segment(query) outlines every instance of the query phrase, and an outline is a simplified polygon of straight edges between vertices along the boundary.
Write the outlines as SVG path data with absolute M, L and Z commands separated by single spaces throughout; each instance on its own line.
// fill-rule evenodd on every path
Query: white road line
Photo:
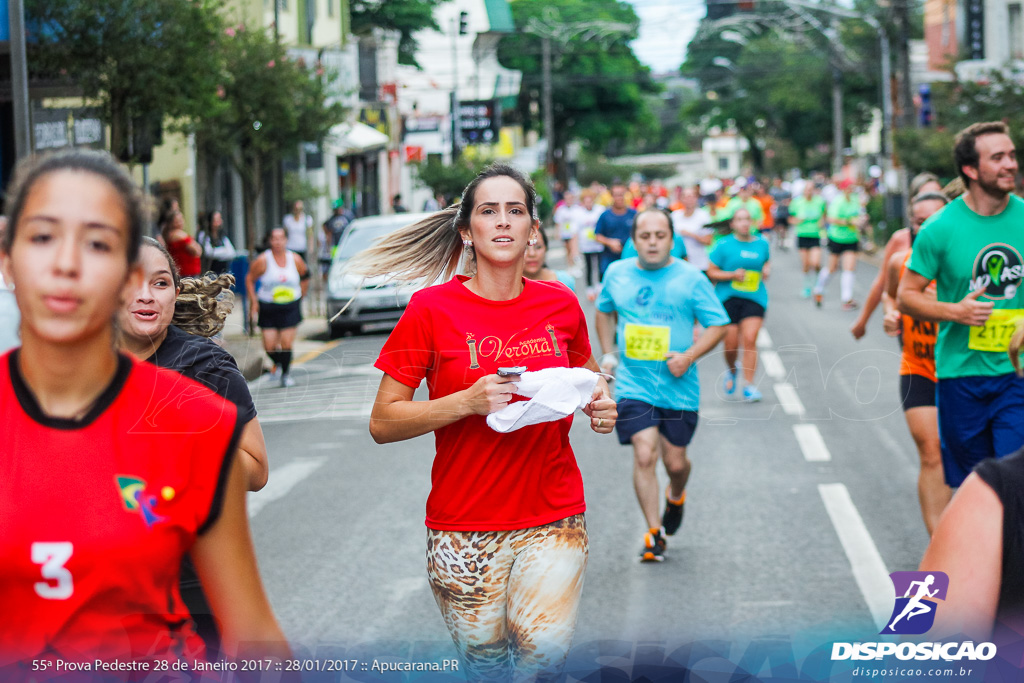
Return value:
M 756 346 L 760 348 L 769 348 L 773 346 L 773 343 L 770 335 L 766 329 L 762 327 L 759 332 L 758 337 L 756 341 Z
M 773 350 L 766 348 L 760 352 L 760 360 L 766 374 L 773 379 L 778 380 L 783 380 L 786 376 L 786 370 L 778 353 Z
M 805 458 L 809 462 L 826 462 L 831 460 L 831 455 L 817 426 L 812 424 L 794 424 L 793 429 L 798 442 Z
M 327 462 L 327 458 L 321 457 L 296 460 L 271 471 L 266 485 L 261 491 L 248 493 L 247 502 L 249 519 L 255 517 L 266 505 L 287 495 L 295 486 L 315 472 Z
M 876 624 L 880 630 L 884 627 L 892 609 L 892 585 L 885 565 L 844 484 L 819 484 L 819 492 L 851 566 L 854 577 Z
M 774 384 L 773 388 L 780 403 L 785 413 L 790 415 L 803 416 L 805 412 L 804 407 L 794 387 L 790 384 L 783 382 Z

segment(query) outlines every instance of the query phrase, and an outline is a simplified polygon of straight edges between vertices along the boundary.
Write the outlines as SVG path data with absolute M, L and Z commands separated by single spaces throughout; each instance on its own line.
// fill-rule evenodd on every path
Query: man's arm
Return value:
M 902 313 L 918 320 L 932 322 L 953 322 L 968 326 L 981 326 L 985 324 L 993 309 L 993 303 L 988 301 L 983 302 L 977 300 L 984 292 L 985 288 L 979 288 L 970 293 L 959 302 L 942 302 L 929 298 L 925 292 L 930 280 L 908 268 L 900 281 L 897 293 L 897 306 Z

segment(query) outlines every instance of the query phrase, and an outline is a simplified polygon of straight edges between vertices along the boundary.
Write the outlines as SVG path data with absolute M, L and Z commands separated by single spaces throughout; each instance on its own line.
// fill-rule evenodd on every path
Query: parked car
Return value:
M 4 283 L 2 275 L 0 275 L 0 354 L 11 348 L 20 345 L 19 330 L 20 316 L 13 292 Z
M 376 240 L 402 227 L 418 221 L 430 214 L 398 214 L 360 218 L 350 222 L 341 243 L 334 256 L 328 273 L 327 300 L 328 331 L 332 339 L 349 331 L 359 331 L 364 324 L 396 322 L 401 316 L 413 293 L 425 285 L 387 283 L 387 277 L 364 278 L 345 272 L 348 261 L 356 254 L 372 245 Z M 347 304 L 348 308 L 341 315 L 333 319 Z

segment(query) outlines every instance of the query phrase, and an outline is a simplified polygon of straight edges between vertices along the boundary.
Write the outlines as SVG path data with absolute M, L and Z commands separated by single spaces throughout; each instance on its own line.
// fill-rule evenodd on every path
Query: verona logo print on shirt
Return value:
M 1019 252 L 1009 244 L 997 243 L 988 246 L 980 251 L 974 264 L 970 286 L 970 291 L 985 288 L 984 295 L 991 299 L 1013 299 L 1024 279 L 1024 263 Z
M 466 343 L 469 351 L 470 369 L 480 369 L 479 360 L 483 358 L 492 358 L 499 363 L 519 363 L 530 358 L 549 356 L 561 357 L 563 354 L 558 344 L 554 326 L 549 321 L 543 328 L 543 334 L 525 339 L 517 339 L 518 336 L 526 332 L 528 328 L 516 333 L 504 340 L 492 334 L 479 339 L 473 332 L 466 332 Z

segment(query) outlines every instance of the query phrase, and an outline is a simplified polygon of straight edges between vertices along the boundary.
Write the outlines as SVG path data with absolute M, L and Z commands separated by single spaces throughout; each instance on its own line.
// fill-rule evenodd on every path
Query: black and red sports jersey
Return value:
M 197 537 L 217 520 L 240 430 L 234 405 L 181 375 L 121 356 L 114 380 L 84 417 L 76 421 L 45 416 L 18 370 L 18 350 L 0 357 L 0 559 L 0 665 L 42 658 L 58 658 L 71 661 L 202 658 L 202 647 L 178 591 L 179 566 Z

